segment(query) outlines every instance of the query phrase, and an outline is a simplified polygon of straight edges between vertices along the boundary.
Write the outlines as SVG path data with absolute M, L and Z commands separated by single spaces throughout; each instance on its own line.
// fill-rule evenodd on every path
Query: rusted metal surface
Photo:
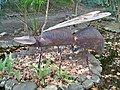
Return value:
M 74 42 L 75 44 L 74 37 L 75 36 L 71 35 L 73 34 L 68 31 L 67 30 L 66 28 L 60 28 L 62 29 L 57 29 L 49 31 L 43 32 L 42 37 L 43 38 L 39 37 L 39 41 L 41 44 L 41 46 L 54 46 L 67 45 L 72 45 Z
M 104 41 L 103 37 L 100 33 L 99 31 L 92 27 L 86 27 L 88 28 L 84 28 L 84 29 L 79 31 L 75 34 L 76 38 L 76 45 L 79 45 L 81 49 L 82 48 L 90 49 L 94 50 L 100 54 L 104 51 Z

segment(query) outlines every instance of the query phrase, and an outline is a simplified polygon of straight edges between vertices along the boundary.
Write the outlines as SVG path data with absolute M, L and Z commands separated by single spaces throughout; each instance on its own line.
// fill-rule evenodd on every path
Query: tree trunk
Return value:
M 28 22 L 27 19 L 28 21 L 27 13 L 27 9 L 25 7 L 24 12 L 24 31 L 28 31 Z
M 73 13 L 76 17 L 78 13 L 78 5 L 80 1 L 81 3 L 81 0 L 72 0 L 74 6 L 73 9 Z
M 75 2 L 74 5 L 73 12 L 76 17 L 77 15 L 77 13 L 78 3 Z

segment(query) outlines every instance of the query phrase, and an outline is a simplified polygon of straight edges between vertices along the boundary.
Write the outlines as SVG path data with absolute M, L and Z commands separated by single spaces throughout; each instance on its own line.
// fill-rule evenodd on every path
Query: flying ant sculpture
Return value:
M 66 27 L 69 26 L 82 23 L 95 20 L 111 15 L 111 13 L 107 12 L 93 11 L 95 12 L 91 12 L 77 17 L 67 21 L 65 21 L 54 26 L 49 28 L 48 29 L 43 31 L 40 36 L 36 38 L 37 37 L 32 37 L 26 36 L 13 38 L 15 39 L 13 40 L 19 43 L 27 45 L 31 45 L 42 48 L 43 47 L 49 46 L 53 46 L 70 45 L 78 45 L 80 49 L 81 48 L 84 49 L 84 52 L 87 52 L 89 48 L 90 49 L 95 50 L 97 52 L 101 54 L 103 52 L 104 46 L 104 40 L 102 36 L 99 32 L 99 31 L 95 29 L 92 27 L 88 27 L 84 29 L 80 30 L 79 31 L 74 33 L 74 34 L 69 31 L 68 31 Z M 38 67 L 40 67 L 41 57 L 40 58 L 39 62 Z

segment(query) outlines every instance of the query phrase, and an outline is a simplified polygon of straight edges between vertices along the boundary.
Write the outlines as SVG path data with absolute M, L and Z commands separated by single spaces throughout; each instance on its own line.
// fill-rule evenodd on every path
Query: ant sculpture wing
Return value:
M 63 22 L 51 27 L 46 30 L 43 31 L 46 31 L 51 30 L 64 27 L 73 25 L 87 22 L 95 20 L 100 19 L 107 16 L 111 15 L 111 13 L 107 12 L 94 11 L 86 14 L 84 14 L 82 15 L 77 17 Z

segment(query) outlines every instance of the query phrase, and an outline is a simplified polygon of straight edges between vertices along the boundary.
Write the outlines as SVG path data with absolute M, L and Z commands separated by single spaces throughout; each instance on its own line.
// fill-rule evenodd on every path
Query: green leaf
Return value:
M 41 83 L 43 86 L 45 83 L 45 82 L 44 78 L 42 78 Z
M 54 78 L 62 78 L 58 75 L 54 75 Z
M 20 79 L 19 72 L 21 71 L 17 70 L 14 72 L 14 73 L 18 81 L 20 81 L 21 77 Z
M 44 71 L 44 75 L 47 76 L 47 74 L 53 69 L 49 68 Z
M 12 58 L 12 54 L 10 52 L 9 56 L 6 52 L 5 55 L 5 59 L 3 63 L 4 63 L 6 69 L 7 68 L 9 73 L 10 71 L 11 73 L 12 67 L 12 60 L 13 62 Z
M 3 64 L 2 59 L 0 59 L 0 71 L 4 71 L 5 67 L 4 62 Z

